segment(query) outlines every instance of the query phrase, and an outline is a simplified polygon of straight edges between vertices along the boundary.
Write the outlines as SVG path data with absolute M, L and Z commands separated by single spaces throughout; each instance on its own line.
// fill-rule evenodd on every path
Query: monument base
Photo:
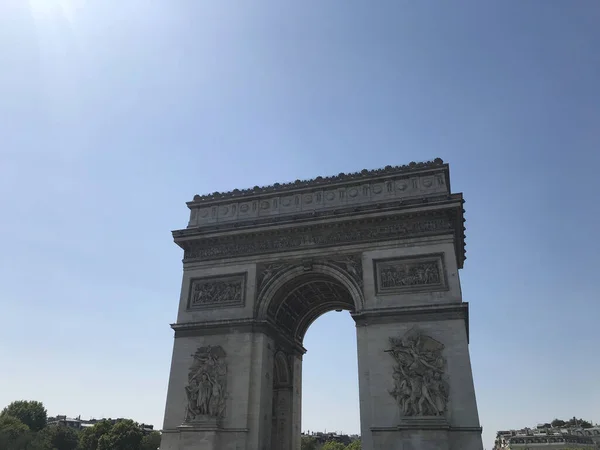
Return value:
M 188 431 L 217 431 L 221 429 L 221 418 L 206 416 L 199 419 L 188 421 L 179 426 L 178 429 L 183 432 Z
M 439 429 L 424 429 L 395 427 L 395 428 L 380 429 L 372 428 L 373 449 L 400 450 L 455 450 L 450 444 L 449 430 Z
M 481 435 L 482 429 L 478 427 L 470 428 L 457 428 L 450 425 L 444 417 L 402 417 L 398 426 L 394 427 L 372 427 L 373 449 L 409 450 L 482 450 Z
M 178 429 L 163 434 L 161 441 L 161 450 L 214 450 L 219 448 L 219 432 L 221 429 L 221 420 L 213 417 L 208 417 L 200 420 L 186 422 L 176 428 Z
M 449 431 L 450 426 L 444 417 L 436 416 L 428 416 L 414 417 L 410 416 L 408 417 L 402 417 L 398 426 L 398 430 L 432 430 Z
M 219 443 L 219 432 L 216 430 L 199 430 L 198 428 L 182 427 L 179 430 L 162 434 L 160 449 L 163 450 L 215 450 L 220 448 Z

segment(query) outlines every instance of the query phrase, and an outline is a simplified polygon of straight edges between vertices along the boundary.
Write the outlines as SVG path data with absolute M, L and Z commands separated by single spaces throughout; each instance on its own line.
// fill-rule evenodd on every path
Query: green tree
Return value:
M 143 437 L 141 444 L 141 450 L 156 450 L 159 448 L 161 441 L 161 435 L 158 431 L 154 431 L 149 434 Z
M 347 447 L 346 445 L 346 450 L 360 450 L 362 449 L 361 442 L 360 440 L 353 440 Z
M 63 425 L 52 425 L 46 427 L 41 433 L 41 438 L 48 446 L 51 450 L 75 450 L 78 448 L 79 440 L 79 436 L 77 432 L 71 428 Z
M 123 420 L 116 423 L 109 432 L 103 435 L 98 441 L 97 450 L 135 450 L 139 449 L 143 438 L 143 434 L 138 424 L 131 420 Z
M 593 427 L 593 424 L 583 419 L 582 419 L 574 417 L 568 421 L 567 422 L 567 426 L 576 426 L 584 428 L 589 428 Z
M 55 450 L 48 446 L 40 436 L 42 434 L 32 432 L 28 427 L 15 417 L 7 415 L 0 417 L 0 449 L 5 450 Z
M 15 417 L 7 415 L 2 415 L 0 418 L 0 448 L 7 449 L 18 448 L 18 446 L 22 446 L 29 437 L 30 433 L 29 427 Z
M 594 426 L 591 422 L 574 417 L 566 421 L 559 419 L 554 419 L 551 423 L 552 427 L 560 428 L 561 427 L 573 427 L 590 428 Z
M 6 406 L 0 414 L 2 416 L 8 415 L 17 418 L 24 424 L 28 426 L 31 431 L 36 432 L 41 430 L 47 425 L 47 413 L 46 409 L 41 402 L 35 401 L 16 401 Z
M 11 439 L 15 439 L 26 434 L 30 432 L 30 428 L 17 418 L 13 416 L 6 415 L 2 415 L 0 418 L 0 434 L 7 437 Z
M 301 450 L 317 450 L 318 448 L 318 443 L 316 439 L 314 437 L 310 436 L 302 436 L 301 439 Z
M 98 443 L 101 437 L 110 432 L 113 426 L 108 420 L 102 420 L 91 427 L 87 428 L 81 432 L 80 437 L 80 450 L 98 450 Z
M 345 450 L 346 447 L 341 443 L 340 442 L 332 441 L 327 441 L 320 450 Z

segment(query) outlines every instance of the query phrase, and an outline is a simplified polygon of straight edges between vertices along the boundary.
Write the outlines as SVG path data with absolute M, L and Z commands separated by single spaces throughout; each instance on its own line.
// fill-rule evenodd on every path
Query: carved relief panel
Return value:
M 363 286 L 363 271 L 361 254 L 343 254 L 327 259 L 310 259 L 291 261 L 280 261 L 263 265 L 259 265 L 257 269 L 257 296 L 260 297 L 260 295 L 274 279 L 276 279 L 279 275 L 292 268 L 299 265 L 303 265 L 305 271 L 310 272 L 314 264 L 321 264 L 335 267 L 343 272 L 362 290 Z
M 443 355 L 444 345 L 432 338 L 413 329 L 400 338 L 390 338 L 391 349 L 386 351 L 395 359 L 393 377 L 393 389 L 388 392 L 396 401 L 400 410 L 400 415 L 405 417 L 416 416 L 443 416 L 447 409 L 449 389 L 445 374 L 446 366 L 446 360 Z
M 188 310 L 222 307 L 237 306 L 245 306 L 246 273 L 222 276 L 205 278 L 197 278 L 191 280 L 188 302 Z
M 407 258 L 399 258 L 380 260 L 374 260 L 374 268 L 376 284 L 376 295 L 399 294 L 406 292 L 425 291 L 436 291 L 448 289 L 443 254 L 433 254 Z
M 189 422 L 213 420 L 224 417 L 226 405 L 227 371 L 225 360 L 226 354 L 221 346 L 207 346 L 199 348 L 193 356 L 193 360 L 188 375 L 188 384 L 185 388 L 188 402 L 186 410 L 185 421 Z

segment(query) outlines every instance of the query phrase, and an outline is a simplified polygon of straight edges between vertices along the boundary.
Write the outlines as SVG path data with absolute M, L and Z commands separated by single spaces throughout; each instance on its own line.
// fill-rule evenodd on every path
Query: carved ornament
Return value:
M 392 294 L 400 294 L 405 292 L 447 290 L 444 262 L 442 253 L 433 255 L 424 255 L 414 258 L 405 258 L 382 260 L 378 260 L 374 261 L 375 273 L 378 295 Z
M 340 257 L 336 259 L 327 260 L 327 262 L 332 264 L 338 267 L 353 279 L 356 283 L 362 290 L 363 286 L 363 278 L 362 259 L 360 254 L 358 255 L 345 255 Z
M 288 183 L 276 183 L 272 185 L 263 187 L 256 186 L 250 189 L 237 189 L 227 192 L 215 192 L 211 194 L 194 196 L 194 203 L 253 196 L 255 195 L 274 192 L 281 192 L 294 189 L 308 187 L 327 185 L 345 181 L 369 179 L 373 177 L 391 174 L 408 174 L 412 172 L 443 167 L 445 164 L 441 158 L 437 158 L 432 161 L 422 162 L 412 162 L 406 165 L 396 166 L 386 166 L 385 168 L 372 170 L 363 170 L 359 172 L 351 173 L 341 173 L 336 176 L 322 177 L 318 177 L 308 180 L 298 180 Z
M 257 282 L 258 287 L 257 292 L 261 292 L 265 286 L 281 272 L 286 269 L 290 268 L 292 266 L 290 264 L 282 263 L 273 263 L 265 265 L 263 269 L 259 271 Z
M 393 375 L 394 385 L 390 394 L 396 401 L 400 410 L 400 414 L 405 417 L 416 416 L 422 417 L 443 416 L 447 409 L 449 389 L 445 374 L 446 366 L 446 361 L 443 355 L 444 345 L 429 336 L 415 330 L 411 330 L 401 338 L 390 338 L 391 349 L 386 351 L 396 360 Z
M 272 263 L 259 267 L 257 279 L 257 294 L 260 295 L 270 283 L 280 275 L 294 267 L 301 265 L 305 272 L 310 272 L 316 263 L 333 266 L 345 273 L 350 279 L 354 281 L 361 290 L 363 286 L 362 260 L 360 254 L 348 254 L 346 255 L 340 255 L 334 258 L 328 259 L 320 259 L 289 261 Z
M 179 244 L 185 249 L 184 261 L 219 259 L 229 257 L 245 256 L 294 250 L 390 240 L 412 237 L 445 234 L 455 231 L 457 219 L 454 210 L 444 210 L 421 215 L 406 214 L 332 223 L 323 223 L 297 227 L 274 229 L 266 231 L 186 241 L 180 240 Z
M 221 346 L 206 346 L 198 349 L 193 356 L 193 361 L 188 374 L 188 384 L 185 389 L 188 401 L 185 418 L 185 422 L 200 422 L 224 417 L 226 404 L 227 367 L 225 361 L 226 354 Z
M 190 289 L 188 305 L 189 310 L 198 309 L 231 306 L 244 306 L 246 274 L 236 274 L 216 277 L 192 279 Z

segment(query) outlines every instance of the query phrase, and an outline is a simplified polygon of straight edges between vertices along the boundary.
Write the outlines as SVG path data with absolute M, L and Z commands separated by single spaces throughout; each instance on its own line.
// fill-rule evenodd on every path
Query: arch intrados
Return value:
M 279 296 L 278 294 L 277 299 L 282 299 L 287 297 L 293 292 L 299 291 L 303 288 L 312 284 L 321 282 L 341 288 L 348 292 L 342 284 L 337 280 L 325 275 L 315 274 L 309 274 L 305 276 L 299 276 L 292 280 L 288 282 L 285 286 L 285 294 Z
M 339 303 L 333 304 L 325 304 L 319 305 L 305 314 L 304 318 L 297 325 L 295 333 L 298 337 L 301 344 L 303 341 L 306 333 L 314 321 L 315 321 L 321 316 L 331 311 L 344 310 L 350 311 L 347 305 Z
M 308 271 L 305 266 L 300 264 L 293 266 L 279 274 L 272 280 L 266 290 L 259 296 L 257 304 L 258 308 L 257 313 L 257 318 L 261 320 L 267 320 L 267 312 L 270 304 L 275 301 L 286 295 L 286 288 L 298 284 L 304 285 L 316 280 L 323 280 L 323 276 L 338 283 L 347 290 L 354 304 L 354 311 L 358 311 L 362 309 L 362 293 L 350 277 L 338 268 L 320 263 L 314 263 Z M 313 319 L 314 321 L 318 316 Z

